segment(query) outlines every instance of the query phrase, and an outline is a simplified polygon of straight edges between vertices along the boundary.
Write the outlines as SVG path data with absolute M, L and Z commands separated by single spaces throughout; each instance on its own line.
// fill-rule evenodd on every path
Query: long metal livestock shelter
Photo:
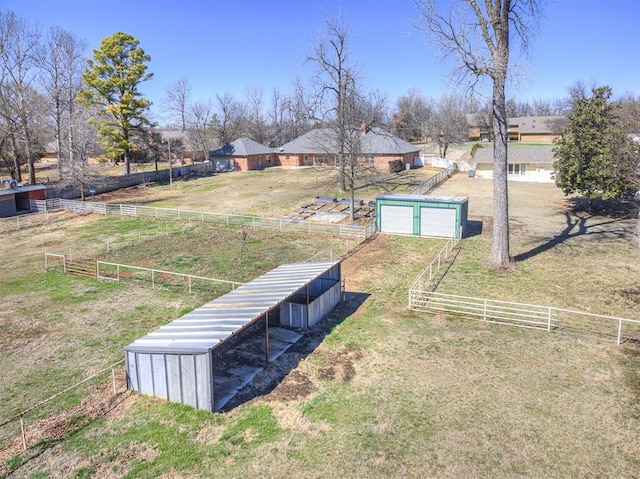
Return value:
M 312 326 L 321 319 L 340 301 L 342 292 L 340 260 L 316 262 L 284 264 L 142 337 L 124 348 L 128 387 L 141 393 L 158 396 L 173 402 L 187 404 L 199 409 L 214 411 L 220 403 L 214 383 L 215 351 L 232 338 L 243 341 L 242 333 L 253 331 L 260 325 L 264 324 L 264 357 L 269 361 L 269 326 L 305 329 Z

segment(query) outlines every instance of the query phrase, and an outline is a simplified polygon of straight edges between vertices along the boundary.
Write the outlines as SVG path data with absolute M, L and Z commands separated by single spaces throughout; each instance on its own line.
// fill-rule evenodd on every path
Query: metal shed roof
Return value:
M 414 195 L 408 194 L 389 194 L 387 195 L 378 196 L 375 200 L 384 200 L 407 201 L 417 202 L 446 203 L 463 203 L 469 200 L 467 197 L 441 196 Z
M 300 291 L 308 284 L 335 266 L 341 261 L 320 261 L 318 262 L 284 264 L 183 316 L 135 341 L 123 349 L 127 351 L 151 353 L 172 353 L 195 354 L 204 353 L 261 317 Z

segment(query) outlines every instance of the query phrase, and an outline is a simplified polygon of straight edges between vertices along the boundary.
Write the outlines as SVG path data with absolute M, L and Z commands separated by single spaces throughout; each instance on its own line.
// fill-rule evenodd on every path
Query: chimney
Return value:
M 366 135 L 367 131 L 367 127 L 365 122 L 362 122 L 360 128 L 361 135 Z

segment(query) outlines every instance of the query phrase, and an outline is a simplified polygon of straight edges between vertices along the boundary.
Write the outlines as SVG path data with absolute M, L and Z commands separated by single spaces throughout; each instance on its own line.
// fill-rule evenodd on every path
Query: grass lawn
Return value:
M 225 413 L 210 414 L 149 397 L 129 394 L 120 395 L 109 412 L 76 428 L 56 444 L 41 444 L 26 456 L 15 454 L 4 459 L 3 472 L 14 471 L 11 477 L 177 478 L 214 477 L 297 477 L 301 478 L 386 477 L 633 477 L 640 468 L 640 348 L 632 343 L 619 346 L 595 337 L 578 337 L 415 313 L 407 309 L 407 287 L 443 244 L 442 240 L 381 235 L 342 262 L 347 292 L 367 296 L 359 309 L 345 313 L 340 308 L 327 320 L 327 336 L 309 355 L 281 357 L 297 366 L 273 389 Z M 49 376 L 61 375 L 62 384 L 122 356 L 122 347 L 143 331 L 147 331 L 203 301 L 174 291 L 109 284 L 42 272 L 41 249 L 91 232 L 127 228 L 115 220 L 108 225 L 91 215 L 65 218 L 52 225 L 14 233 L 0 242 L 3 259 L 16 243 L 27 252 L 9 261 L 7 278 L 0 279 L 3 303 L 15 305 L 16 313 L 0 312 L 3 357 L 2 402 L 15 411 L 23 397 L 42 399 L 38 384 L 56 384 Z M 439 287 L 441 292 L 572 307 L 636 318 L 640 307 L 639 252 L 625 243 L 631 219 L 606 225 L 605 218 L 586 218 L 580 231 L 594 233 L 569 235 L 550 246 L 549 240 L 563 232 L 567 218 L 561 195 L 546 186 L 524 185 L 512 187 L 512 252 L 518 259 L 513 272 L 494 272 L 485 266 L 491 240 L 490 219 L 483 196 L 486 184 L 456 176 L 435 194 L 470 195 L 470 219 L 482 223 L 482 233 L 462 241 L 459 255 Z M 136 259 L 136 249 L 117 252 L 128 261 L 159 262 L 156 251 L 172 266 L 213 272 L 214 256 L 206 256 L 202 238 L 185 231 L 174 237 L 175 253 L 170 257 L 167 243 L 156 243 Z M 229 243 L 233 243 L 234 231 L 221 231 Z M 237 250 L 231 264 L 224 267 L 238 270 Z M 246 193 L 235 182 L 239 203 Z M 213 178 L 210 192 L 220 191 Z M 291 180 L 272 175 L 284 184 Z M 207 192 L 205 180 L 198 187 Z

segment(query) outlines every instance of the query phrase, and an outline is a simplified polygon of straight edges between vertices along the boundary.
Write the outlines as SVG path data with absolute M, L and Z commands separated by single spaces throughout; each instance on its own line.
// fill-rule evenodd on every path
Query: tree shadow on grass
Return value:
M 632 201 L 620 201 L 606 200 L 590 201 L 581 197 L 568 199 L 569 206 L 565 212 L 565 227 L 560 234 L 554 236 L 545 242 L 526 252 L 517 255 L 513 258 L 515 262 L 524 261 L 547 251 L 573 238 L 590 236 L 596 239 L 617 240 L 623 240 L 630 239 L 629 227 L 625 225 L 626 221 L 637 217 L 639 207 Z M 603 217 L 601 221 L 596 220 Z

